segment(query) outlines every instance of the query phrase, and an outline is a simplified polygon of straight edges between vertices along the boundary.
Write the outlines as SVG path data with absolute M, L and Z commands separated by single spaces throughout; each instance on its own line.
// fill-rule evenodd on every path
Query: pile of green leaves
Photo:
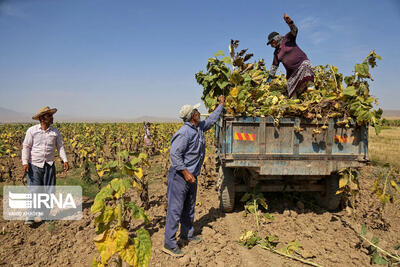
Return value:
M 268 83 L 269 72 L 265 67 L 263 59 L 249 63 L 253 55 L 245 49 L 237 52 L 239 41 L 232 40 L 229 49 L 229 56 L 225 56 L 223 52 L 219 51 L 208 61 L 205 72 L 201 71 L 195 74 L 196 81 L 203 86 L 203 93 L 202 100 L 211 113 L 215 108 L 219 94 L 226 96 L 226 106 L 227 115 L 236 116 L 270 116 L 274 118 L 275 123 L 279 124 L 279 119 L 284 116 L 299 116 L 310 120 L 322 126 L 314 133 L 318 134 L 327 129 L 329 118 L 341 118 L 336 124 L 348 128 L 351 124 L 364 125 L 370 124 L 375 127 L 378 134 L 380 130 L 382 109 L 374 110 L 372 105 L 377 103 L 377 99 L 371 96 L 368 81 L 373 81 L 369 71 L 376 66 L 376 60 L 382 58 L 373 51 L 360 64 L 356 64 L 353 75 L 344 77 L 338 72 L 338 68 L 331 65 L 320 66 L 314 66 L 314 81 L 316 89 L 302 94 L 299 99 L 289 99 L 287 95 L 287 84 L 285 74 L 278 75 Z

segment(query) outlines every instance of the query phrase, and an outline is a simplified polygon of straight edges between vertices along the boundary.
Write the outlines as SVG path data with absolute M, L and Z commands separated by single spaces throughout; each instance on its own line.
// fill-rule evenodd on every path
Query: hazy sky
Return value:
M 399 83 L 400 69 L 400 0 L 344 1 L 242 1 L 188 1 L 73 0 L 0 0 L 0 107 L 33 114 L 44 105 L 59 108 L 58 114 L 130 118 L 144 115 L 175 118 L 181 105 L 201 102 L 202 88 L 195 82 L 194 73 L 204 69 L 207 61 L 218 49 L 226 52 L 230 39 L 240 39 L 240 46 L 255 54 L 255 59 L 264 58 L 269 69 L 274 49 L 265 45 L 267 34 L 272 31 L 287 33 L 288 28 L 282 17 L 285 12 L 292 17 L 299 29 L 297 42 L 309 57 L 313 65 L 324 64 L 334 64 L 346 75 L 350 75 L 355 63 L 360 63 L 370 50 L 374 50 L 384 58 L 372 72 L 373 77 L 372 94 L 379 98 L 381 107 L 388 109 L 399 109 L 400 89 Z M 286 72 L 282 65 L 279 70 Z

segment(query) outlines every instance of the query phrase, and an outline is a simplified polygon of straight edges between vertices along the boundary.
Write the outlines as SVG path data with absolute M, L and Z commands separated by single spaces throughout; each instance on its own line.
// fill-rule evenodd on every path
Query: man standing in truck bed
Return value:
M 223 110 L 224 100 L 224 96 L 218 97 L 219 105 L 211 115 L 204 121 L 200 121 L 200 114 L 197 109 L 201 105 L 184 105 L 180 111 L 180 118 L 183 118 L 184 124 L 172 137 L 170 154 L 172 163 L 169 171 L 167 193 L 168 205 L 165 229 L 164 246 L 162 250 L 168 254 L 176 257 L 180 257 L 184 255 L 177 243 L 176 236 L 180 222 L 180 239 L 187 242 L 193 242 L 197 243 L 201 242 L 201 238 L 194 235 L 194 227 L 193 227 L 197 187 L 197 177 L 200 173 L 205 156 L 205 139 L 204 132 L 210 129 L 218 120 Z

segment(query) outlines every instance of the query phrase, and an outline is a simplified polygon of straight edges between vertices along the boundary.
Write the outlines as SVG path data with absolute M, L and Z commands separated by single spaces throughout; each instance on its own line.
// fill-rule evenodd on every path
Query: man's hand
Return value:
M 284 17 L 285 22 L 288 24 L 292 23 L 292 19 L 285 13 L 283 19 Z
M 23 165 L 23 171 L 24 173 L 28 173 L 29 171 L 29 166 L 30 165 L 27 164 Z
M 221 94 L 218 98 L 219 103 L 220 105 L 224 105 L 225 97 L 222 95 Z
M 68 171 L 69 170 L 69 166 L 68 162 L 64 162 L 63 166 L 64 164 L 64 171 Z
M 186 169 L 187 170 L 183 170 L 181 171 L 184 176 L 185 180 L 190 183 L 193 184 L 195 183 L 195 178 L 192 173 L 191 173 Z

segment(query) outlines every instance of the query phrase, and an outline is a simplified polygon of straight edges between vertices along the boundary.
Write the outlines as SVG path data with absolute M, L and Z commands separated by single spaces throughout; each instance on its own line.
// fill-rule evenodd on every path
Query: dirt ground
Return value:
M 269 208 L 268 212 L 274 216 L 273 222 L 261 220 L 261 235 L 273 234 L 279 237 L 278 249 L 295 240 L 303 246 L 301 255 L 311 261 L 322 266 L 369 266 L 371 258 L 368 254 L 367 246 L 358 237 L 362 224 L 366 224 L 368 231 L 367 237 L 377 236 L 380 240 L 379 245 L 388 251 L 393 252 L 392 246 L 400 242 L 400 204 L 387 204 L 384 217 L 385 224 L 377 217 L 379 204 L 371 191 L 373 180 L 371 174 L 374 167 L 364 167 L 361 174 L 361 191 L 355 202 L 354 208 L 345 208 L 335 212 L 329 212 L 317 206 L 309 194 L 277 193 L 265 195 Z M 238 241 L 243 231 L 256 230 L 256 224 L 253 216 L 243 216 L 243 205 L 239 202 L 232 213 L 220 212 L 218 196 L 214 183 L 199 177 L 195 223 L 195 229 L 202 238 L 201 244 L 188 244 L 181 249 L 186 253 L 184 257 L 177 259 L 162 252 L 165 217 L 165 199 L 166 187 L 164 183 L 165 177 L 152 177 L 149 187 L 150 208 L 147 212 L 151 218 L 151 223 L 146 226 L 151 235 L 153 245 L 150 266 L 307 266 L 300 262 L 289 259 L 258 247 L 248 249 L 239 245 Z M 83 207 L 83 219 L 79 221 L 61 221 L 51 224 L 41 224 L 34 228 L 24 225 L 22 221 L 10 221 L 0 220 L 0 266 L 90 266 L 93 259 L 97 254 L 93 241 L 95 234 L 94 216 L 89 212 L 93 200 L 86 198 Z

